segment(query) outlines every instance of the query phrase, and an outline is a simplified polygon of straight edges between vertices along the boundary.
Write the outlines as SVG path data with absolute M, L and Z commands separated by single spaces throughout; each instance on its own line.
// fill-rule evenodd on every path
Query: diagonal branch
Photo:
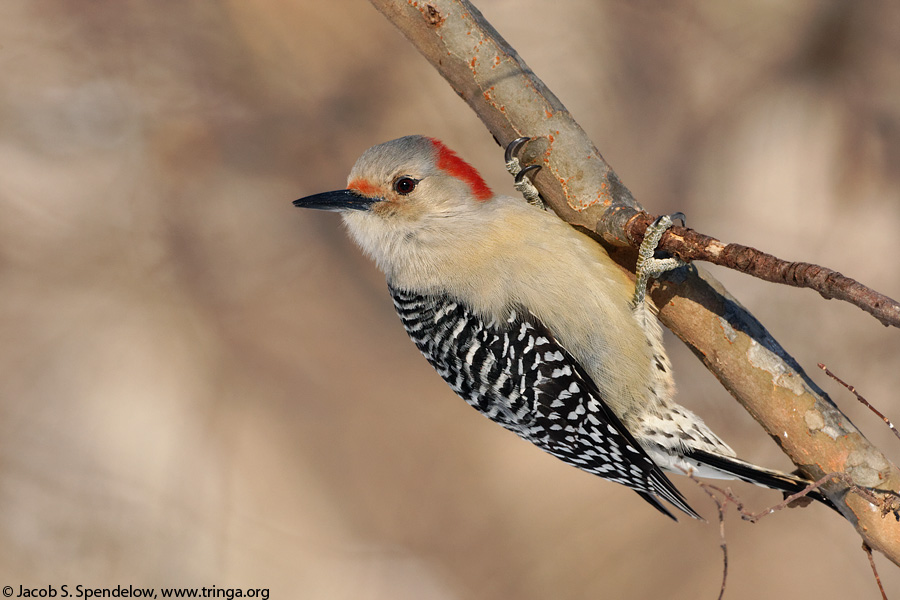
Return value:
M 852 425 L 758 321 L 709 275 L 694 267 L 679 280 L 656 285 L 653 295 L 663 322 L 687 344 L 734 397 L 757 419 L 788 455 L 813 481 L 833 472 L 842 472 L 853 485 L 837 480 L 822 490 L 858 530 L 864 541 L 900 566 L 900 522 L 871 504 L 872 495 L 859 493 L 859 488 L 895 491 L 900 489 L 900 471 Z M 547 202 L 561 218 L 599 234 L 608 245 L 612 256 L 631 270 L 634 264 L 633 240 L 643 235 L 637 222 L 627 229 L 628 222 L 643 211 L 563 105 L 467 0 L 432 0 L 426 3 L 407 0 L 369 0 L 400 29 L 480 117 L 494 137 L 503 145 L 524 134 L 534 137 L 519 156 L 526 162 L 543 164 L 535 182 Z M 675 237 L 667 234 L 662 241 L 667 244 Z

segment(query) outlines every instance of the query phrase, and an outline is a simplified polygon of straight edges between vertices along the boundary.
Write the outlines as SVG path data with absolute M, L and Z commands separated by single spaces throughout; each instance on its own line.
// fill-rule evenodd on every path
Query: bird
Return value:
M 339 212 L 351 238 L 385 275 L 394 306 L 410 339 L 457 395 L 491 420 L 566 463 L 607 480 L 627 486 L 662 513 L 677 520 L 665 502 L 692 517 L 700 518 L 665 472 L 745 481 L 794 494 L 811 483 L 802 477 L 757 466 L 743 460 L 694 413 L 676 402 L 673 369 L 663 344 L 662 329 L 639 281 L 660 274 L 651 267 L 638 274 L 638 287 L 596 241 L 530 200 L 494 193 L 476 169 L 437 139 L 414 134 L 373 146 L 362 154 L 350 171 L 345 189 L 311 195 L 293 202 L 298 207 Z M 672 221 L 660 219 L 660 226 L 646 236 L 641 255 L 652 255 L 656 242 Z M 522 169 L 507 163 L 520 191 L 532 166 Z M 523 137 L 507 147 L 507 161 L 522 143 Z M 675 259 L 656 259 L 667 270 Z

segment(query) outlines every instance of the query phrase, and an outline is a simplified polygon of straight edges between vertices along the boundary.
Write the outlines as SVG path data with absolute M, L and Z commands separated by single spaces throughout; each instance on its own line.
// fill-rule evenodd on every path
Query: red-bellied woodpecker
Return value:
M 414 343 L 455 392 L 484 415 L 551 454 L 583 470 L 630 487 L 660 511 L 672 517 L 660 498 L 694 517 L 698 516 L 662 471 L 693 472 L 706 477 L 736 478 L 790 492 L 802 491 L 808 481 L 744 462 L 692 412 L 675 403 L 671 366 L 663 346 L 661 328 L 645 298 L 599 244 L 550 213 L 521 200 L 494 194 L 474 169 L 436 139 L 410 135 L 372 147 L 360 157 L 351 171 L 346 189 L 309 196 L 293 203 L 300 207 L 340 211 L 351 236 L 385 274 L 397 312 Z

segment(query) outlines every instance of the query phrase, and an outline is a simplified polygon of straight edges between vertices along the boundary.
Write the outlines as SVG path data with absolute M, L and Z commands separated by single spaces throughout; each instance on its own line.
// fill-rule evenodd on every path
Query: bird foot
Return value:
M 686 219 L 683 213 L 678 212 L 671 215 L 663 215 L 654 220 L 647 228 L 638 252 L 638 256 L 636 264 L 636 278 L 634 295 L 632 302 L 635 307 L 640 306 L 644 301 L 646 295 L 647 287 L 650 278 L 656 278 L 669 271 L 686 265 L 686 262 L 676 257 L 658 258 L 654 256 L 656 249 L 663 234 L 674 224 L 674 220 L 679 220 L 684 224 Z
M 546 206 L 537 189 L 527 175 L 532 172 L 535 173 L 543 167 L 540 165 L 531 165 L 522 167 L 520 162 L 516 155 L 519 149 L 532 138 L 526 137 L 521 137 L 512 141 L 507 147 L 505 151 L 505 162 L 507 171 L 514 176 L 514 188 L 521 193 L 528 203 L 546 210 Z

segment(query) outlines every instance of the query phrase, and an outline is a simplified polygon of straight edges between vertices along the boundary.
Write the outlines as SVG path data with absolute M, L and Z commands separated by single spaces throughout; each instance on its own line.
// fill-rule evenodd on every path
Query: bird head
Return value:
M 407 136 L 374 146 L 365 151 L 351 170 L 346 189 L 313 195 L 295 201 L 294 206 L 340 212 L 351 235 L 364 251 L 375 259 L 381 269 L 389 274 L 398 263 L 419 260 L 438 261 L 439 257 L 428 253 L 428 249 L 450 247 L 473 226 L 473 216 L 493 197 L 493 193 L 476 170 L 438 140 L 422 136 Z

